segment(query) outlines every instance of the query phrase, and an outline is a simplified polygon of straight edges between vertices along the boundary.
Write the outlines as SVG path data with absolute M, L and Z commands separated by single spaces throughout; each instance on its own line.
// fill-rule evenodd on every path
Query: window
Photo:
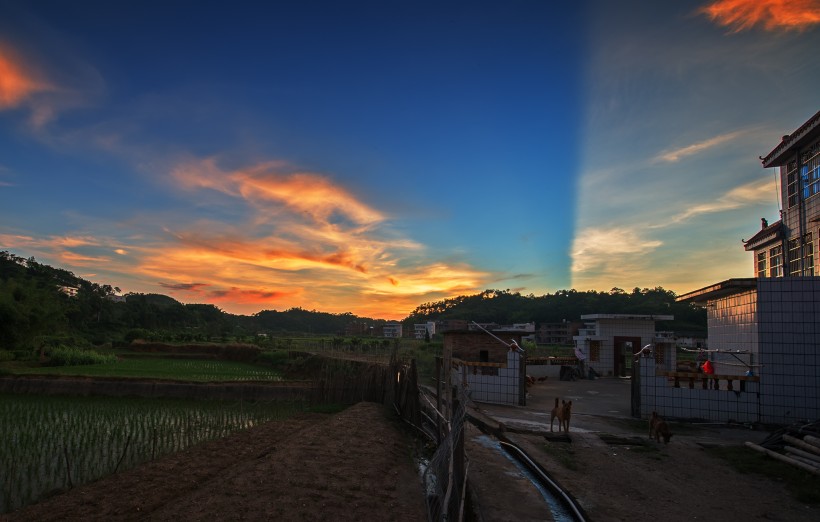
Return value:
M 788 164 L 787 171 L 787 194 L 788 206 L 789 208 L 796 205 L 798 201 L 798 190 L 797 183 L 798 179 L 796 162 L 794 161 Z
M 804 265 L 803 269 L 804 271 L 803 275 L 810 276 L 814 276 L 814 265 L 813 246 L 812 235 L 813 234 L 809 233 L 804 236 Z
M 783 263 L 782 246 L 778 246 L 769 250 L 770 277 L 783 277 Z
M 601 341 L 594 341 L 590 341 L 590 354 L 589 356 L 590 362 L 600 362 L 600 347 Z
M 807 151 L 802 154 L 801 161 L 801 175 L 803 198 L 807 199 L 819 193 L 820 193 L 820 141 L 811 147 Z
M 767 276 L 766 255 L 765 250 L 757 253 L 757 278 L 763 278 Z
M 795 276 L 800 275 L 800 263 L 799 240 L 796 238 L 788 241 L 789 270 L 789 276 Z
M 802 249 L 799 238 L 790 239 L 788 242 L 789 268 L 789 276 L 802 276 L 800 275 L 810 276 L 814 275 L 814 264 L 812 235 L 809 233 L 804 235 L 803 240 Z

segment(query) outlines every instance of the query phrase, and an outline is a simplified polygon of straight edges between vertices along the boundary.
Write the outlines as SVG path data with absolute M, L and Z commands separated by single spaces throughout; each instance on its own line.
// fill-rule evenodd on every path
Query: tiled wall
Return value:
M 709 302 L 707 309 L 707 317 L 709 344 L 709 349 L 735 352 L 734 356 L 724 353 L 714 353 L 710 355 L 716 373 L 726 375 L 744 375 L 750 366 L 758 362 L 759 345 L 757 311 L 757 292 L 754 288 L 737 294 Z M 757 370 L 753 365 L 752 370 Z
M 758 279 L 758 305 L 761 376 L 762 416 L 770 423 L 789 423 L 820 419 L 820 277 L 790 277 Z
M 696 382 L 695 388 L 690 389 L 687 383 L 681 382 L 679 388 L 675 388 L 667 376 L 656 376 L 656 365 L 653 357 L 642 357 L 640 361 L 641 383 L 641 415 L 647 417 L 654 411 L 663 417 L 683 419 L 698 419 L 719 422 L 758 422 L 759 418 L 760 384 L 753 382 L 745 382 L 745 391 L 739 391 L 739 384 L 735 382 L 733 391 L 725 390 L 725 382 L 722 389 L 702 389 L 701 382 Z
M 519 405 L 520 367 L 521 361 L 519 352 L 510 350 L 507 354 L 507 368 L 498 368 L 498 375 L 489 375 L 473 374 L 468 371 L 462 371 L 464 367 L 452 370 L 452 382 L 458 386 L 462 386 L 465 377 L 471 399 L 478 402 L 513 405 Z

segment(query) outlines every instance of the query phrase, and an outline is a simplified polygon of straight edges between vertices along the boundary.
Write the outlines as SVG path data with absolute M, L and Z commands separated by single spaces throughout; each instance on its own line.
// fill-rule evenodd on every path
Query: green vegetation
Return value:
M 30 395 L 0 395 L 0 470 L 0 513 L 9 511 L 35 501 L 50 492 L 81 484 L 191 446 L 203 441 L 215 439 L 266 421 L 285 419 L 304 409 L 305 404 L 290 402 L 234 402 L 88 397 L 61 397 Z
M 66 347 L 59 347 L 49 351 L 49 365 L 54 366 L 72 366 L 101 364 L 114 364 L 117 360 L 116 356 L 109 354 L 104 354 L 91 350 L 84 350 Z
M 722 446 L 705 449 L 711 455 L 723 459 L 741 473 L 756 473 L 777 481 L 782 481 L 798 501 L 807 504 L 820 504 L 820 478 L 807 472 L 790 465 L 749 449 L 743 446 Z
M 281 373 L 272 369 L 253 364 L 231 361 L 191 359 L 176 359 L 161 357 L 142 357 L 140 358 L 125 358 L 115 361 L 86 366 L 24 367 L 14 368 L 13 373 L 23 375 L 28 374 L 74 376 L 162 379 L 179 381 L 202 382 L 247 381 L 282 381 Z

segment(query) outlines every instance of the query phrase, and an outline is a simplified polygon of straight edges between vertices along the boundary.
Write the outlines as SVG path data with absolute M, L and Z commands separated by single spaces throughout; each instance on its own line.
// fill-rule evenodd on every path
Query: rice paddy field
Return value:
M 222 437 L 234 431 L 248 428 L 267 421 L 285 419 L 304 409 L 305 405 L 298 402 L 238 402 L 98 397 L 66 397 L 0 394 L 0 513 L 8 512 L 35 501 L 53 492 L 86 483 L 202 442 Z M 207 377 L 209 373 L 198 366 L 190 372 Z M 179 361 L 184 364 L 196 361 Z

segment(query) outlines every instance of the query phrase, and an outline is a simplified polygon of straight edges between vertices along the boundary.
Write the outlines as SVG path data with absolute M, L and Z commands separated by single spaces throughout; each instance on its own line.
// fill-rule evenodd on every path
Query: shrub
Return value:
M 71 366 L 82 365 L 101 364 L 115 362 L 117 358 L 113 355 L 109 355 L 101 354 L 92 350 L 83 350 L 61 346 L 50 350 L 49 354 L 49 366 Z
M 281 350 L 276 350 L 272 351 L 266 351 L 261 353 L 258 358 L 258 361 L 262 363 L 268 364 L 272 366 L 281 366 L 286 365 L 289 361 L 289 356 L 287 351 Z

